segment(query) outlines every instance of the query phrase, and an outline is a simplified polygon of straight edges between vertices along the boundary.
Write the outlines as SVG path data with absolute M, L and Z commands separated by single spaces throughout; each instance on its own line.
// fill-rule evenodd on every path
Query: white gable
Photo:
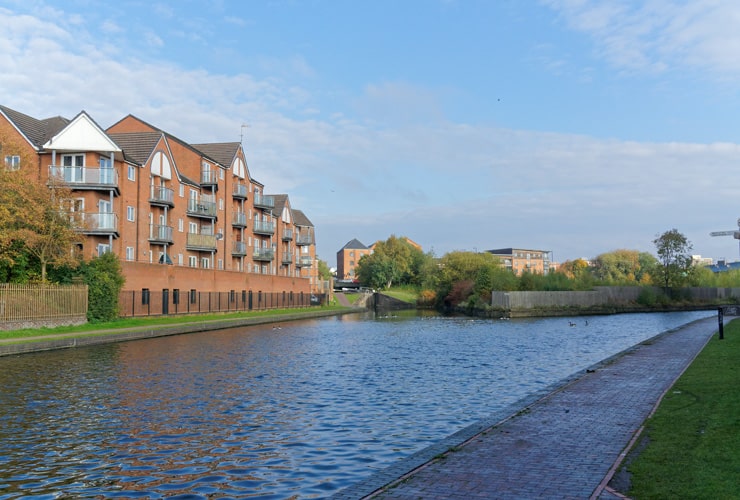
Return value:
M 233 164 L 232 170 L 234 175 L 241 179 L 246 179 L 246 166 L 240 157 L 237 157 Z
M 151 166 L 151 171 L 153 175 L 159 176 L 166 179 L 171 180 L 171 166 L 168 158 L 162 151 L 157 151 L 152 159 Z
M 291 214 L 289 209 L 286 203 L 286 205 L 283 209 L 281 220 L 286 223 L 291 223 Z
M 49 140 L 43 147 L 47 149 L 61 151 L 89 151 L 112 152 L 121 152 L 121 150 L 93 121 L 84 111 L 56 135 Z

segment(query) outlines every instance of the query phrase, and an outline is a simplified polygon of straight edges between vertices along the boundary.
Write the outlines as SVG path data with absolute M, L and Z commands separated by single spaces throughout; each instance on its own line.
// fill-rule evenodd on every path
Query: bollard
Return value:
M 720 340 L 724 339 L 723 324 L 723 308 L 719 306 L 718 311 L 719 332 L 719 338 Z

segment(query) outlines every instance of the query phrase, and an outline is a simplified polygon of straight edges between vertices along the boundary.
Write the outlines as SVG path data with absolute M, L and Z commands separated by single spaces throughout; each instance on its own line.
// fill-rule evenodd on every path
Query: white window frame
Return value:
M 179 186 L 179 197 L 184 198 L 184 192 L 185 194 L 184 186 L 185 185 L 181 184 Z
M 5 155 L 5 165 L 6 169 L 12 171 L 16 171 L 20 169 L 20 155 Z
M 189 256 L 188 259 L 189 267 L 193 268 L 197 268 L 197 257 L 195 256 Z
M 202 257 L 201 260 L 201 267 L 204 269 L 210 269 L 211 267 L 210 258 L 208 257 Z
M 137 180 L 136 179 L 136 168 L 133 164 L 128 166 L 127 176 L 128 180 L 133 181 Z
M 127 261 L 131 261 L 135 260 L 135 251 L 134 247 L 130 246 L 126 247 L 126 259 Z
M 179 218 L 178 221 L 178 228 L 179 232 L 183 232 L 184 230 L 184 222 L 182 218 Z
M 133 222 L 135 221 L 135 207 L 131 206 L 127 206 L 127 220 Z

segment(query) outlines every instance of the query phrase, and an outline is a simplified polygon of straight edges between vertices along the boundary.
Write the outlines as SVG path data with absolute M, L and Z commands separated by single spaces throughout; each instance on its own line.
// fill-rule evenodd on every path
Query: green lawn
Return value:
M 318 310 L 323 311 L 335 310 L 339 312 L 347 308 L 336 305 L 326 306 L 296 309 L 280 309 L 245 312 L 219 313 L 200 315 L 178 315 L 138 318 L 126 318 L 111 322 L 49 328 L 32 328 L 20 330 L 0 331 L 0 339 L 24 338 L 58 334 L 77 333 L 83 334 L 99 330 L 111 330 L 140 327 L 144 328 L 163 327 L 179 324 L 195 323 L 231 319 L 266 317 L 290 314 L 311 313 Z
M 414 304 L 417 302 L 418 292 L 417 290 L 412 288 L 405 287 L 403 288 L 395 288 L 388 290 L 383 290 L 381 293 L 392 297 L 402 301 Z
M 641 439 L 646 446 L 628 466 L 631 477 L 630 497 L 637 499 L 691 498 L 697 499 L 740 498 L 740 375 L 740 319 L 725 326 L 725 337 L 722 341 L 715 336 L 664 398 L 655 414 L 647 423 Z

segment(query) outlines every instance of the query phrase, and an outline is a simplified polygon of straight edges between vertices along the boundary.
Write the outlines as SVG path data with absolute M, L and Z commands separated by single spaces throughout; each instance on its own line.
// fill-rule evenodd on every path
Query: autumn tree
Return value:
M 593 262 L 593 272 L 595 277 L 604 282 L 616 284 L 635 283 L 635 275 L 639 268 L 638 252 L 634 250 L 619 249 L 614 251 L 601 254 L 596 257 Z
M 8 168 L 5 164 L 0 169 L 0 255 L 0 260 L 4 265 L 12 266 L 26 254 L 38 259 L 41 281 L 46 281 L 47 270 L 48 266 L 76 265 L 77 261 L 71 254 L 72 245 L 80 239 L 74 228 L 74 223 L 64 207 L 64 202 L 72 197 L 70 191 L 62 185 L 55 185 L 52 178 L 49 185 L 41 183 L 30 177 L 27 171 L 29 166 L 34 164 L 32 156 L 15 142 L 3 135 L 0 139 L 4 155 L 20 158 L 20 169 Z
M 475 293 L 479 296 L 485 296 L 493 290 L 500 289 L 512 290 L 516 288 L 516 277 L 509 271 L 501 267 L 500 260 L 492 254 L 487 252 L 479 253 L 475 252 L 455 251 L 446 254 L 439 260 L 436 273 L 436 295 L 439 301 L 444 301 L 453 306 Z
M 688 280 L 692 265 L 692 261 L 690 253 L 693 247 L 689 240 L 681 233 L 676 229 L 671 229 L 658 236 L 652 241 L 655 245 L 660 264 L 657 269 L 658 277 L 666 289 L 680 287 L 684 285 Z

